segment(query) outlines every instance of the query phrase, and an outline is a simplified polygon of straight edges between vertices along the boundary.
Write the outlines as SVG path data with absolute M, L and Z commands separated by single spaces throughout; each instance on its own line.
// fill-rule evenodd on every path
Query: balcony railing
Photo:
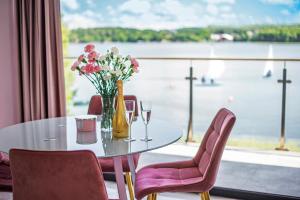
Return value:
M 180 69 L 180 72 L 175 75 L 170 73 L 170 76 L 163 74 L 156 73 L 156 77 L 150 77 L 144 74 L 145 80 L 150 80 L 150 86 L 156 87 L 153 82 L 158 81 L 162 81 L 164 78 L 173 82 L 184 79 L 189 80 L 188 88 L 182 86 L 183 90 L 175 92 L 173 90 L 171 95 L 162 96 L 160 101 L 170 101 L 170 96 L 174 95 L 178 95 L 185 100 L 188 105 L 188 109 L 184 109 L 189 112 L 188 117 L 186 141 L 190 142 L 194 141 L 193 126 L 193 111 L 198 112 L 201 104 L 207 104 L 210 100 L 202 98 L 208 90 L 203 89 L 201 93 L 199 93 L 199 88 L 195 93 L 195 86 L 212 86 L 210 85 L 201 85 L 201 81 L 195 75 L 195 70 L 203 72 L 205 67 L 207 70 L 210 61 L 221 61 L 231 68 L 230 71 L 238 69 L 242 72 L 244 69 L 250 73 L 252 67 L 256 70 L 261 70 L 265 63 L 272 62 L 277 71 L 276 75 L 273 75 L 271 83 L 279 85 L 270 87 L 270 81 L 266 81 L 266 86 L 261 82 L 257 85 L 253 84 L 260 79 L 247 80 L 250 81 L 246 83 L 244 78 L 250 78 L 243 75 L 247 74 L 243 72 L 239 80 L 235 77 L 240 75 L 239 74 L 231 75 L 224 78 L 224 84 L 232 84 L 231 88 L 235 88 L 236 90 L 240 90 L 240 93 L 245 93 L 245 89 L 250 91 L 246 95 L 252 96 L 250 95 L 258 96 L 257 102 L 246 101 L 243 103 L 239 102 L 239 105 L 232 109 L 242 109 L 243 111 L 239 117 L 244 124 L 249 123 L 247 126 L 251 130 L 255 124 L 260 125 L 264 115 L 267 117 L 272 115 L 272 119 L 268 120 L 265 120 L 267 126 L 263 132 L 267 132 L 268 127 L 272 129 L 272 126 L 280 127 L 280 130 L 272 131 L 273 137 L 275 133 L 280 139 L 279 150 L 286 150 L 285 145 L 286 133 L 286 102 L 292 101 L 288 106 L 288 110 L 294 112 L 300 112 L 298 104 L 296 101 L 300 102 L 300 94 L 290 92 L 287 97 L 287 87 L 286 83 L 290 83 L 289 76 L 292 75 L 291 77 L 293 82 L 291 89 L 294 91 L 300 91 L 300 81 L 296 75 L 299 71 L 300 74 L 300 69 L 295 63 L 300 62 L 300 58 L 264 58 L 244 57 L 240 58 L 236 57 L 152 57 L 148 57 L 137 57 L 144 69 L 151 68 L 154 70 L 160 70 L 167 65 L 172 68 L 165 71 L 165 73 L 173 71 L 172 66 L 176 65 L 176 70 Z M 276 109 L 264 110 L 262 105 L 258 107 L 257 113 L 261 112 L 261 120 L 256 117 L 260 114 L 254 114 L 253 118 L 245 119 L 243 118 L 243 114 L 247 112 L 253 112 L 253 105 L 249 104 L 259 104 L 263 101 L 270 101 L 270 105 L 273 100 L 276 105 L 269 106 Z M 288 126 L 289 131 L 296 132 L 300 132 L 300 127 L 290 125 L 292 124 L 300 124 L 297 118 L 298 114 L 289 114 L 288 119 L 294 121 Z M 228 87 L 226 90 L 218 89 L 219 92 L 227 96 Z M 196 108 L 194 106 L 193 95 L 198 98 Z M 294 134 L 293 138 L 300 141 L 300 135 Z M 136 92 L 143 91 L 143 88 L 132 90 L 132 92 Z M 71 60 L 77 59 L 74 57 L 65 57 L 65 59 Z M 229 83 L 231 78 L 240 83 L 233 82 Z M 178 85 L 172 83 L 171 90 Z M 178 100 L 174 103 L 174 110 L 179 109 L 175 106 Z M 168 109 L 163 111 L 166 112 L 175 112 Z M 286 75 L 289 70 L 291 67 L 291 74 Z M 220 94 L 214 93 L 209 95 L 217 96 Z M 183 85 L 182 81 L 177 83 L 180 84 L 179 88 Z M 243 105 L 245 110 L 237 107 Z M 251 86 L 252 81 L 254 88 L 247 88 Z M 260 88 L 263 88 L 266 87 L 265 92 Z M 276 93 L 276 95 L 268 95 L 272 93 Z M 245 95 L 241 94 L 241 97 L 245 98 Z M 178 66 L 185 67 L 184 70 Z M 233 101 L 231 97 L 228 101 Z M 251 73 L 255 73 L 258 71 L 253 71 Z M 186 93 L 186 89 L 188 89 L 188 94 Z M 266 95 L 265 98 L 260 95 Z M 270 99 L 274 97 L 277 100 Z M 276 80 L 274 80 L 274 76 L 276 76 Z M 258 94 L 254 94 L 256 90 Z M 255 97 L 251 97 L 251 99 L 255 99 Z M 201 102 L 201 98 L 205 101 Z M 264 105 L 268 105 L 268 103 L 264 103 Z M 197 120 L 199 123 L 201 120 Z M 206 122 L 204 119 L 202 122 Z M 282 84 L 277 84 L 277 82 Z

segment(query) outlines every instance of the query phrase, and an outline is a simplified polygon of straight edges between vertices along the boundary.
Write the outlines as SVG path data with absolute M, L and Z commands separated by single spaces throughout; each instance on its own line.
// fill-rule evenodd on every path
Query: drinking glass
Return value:
M 128 129 L 129 133 L 128 139 L 127 137 L 125 140 L 125 141 L 132 142 L 130 141 L 135 141 L 136 139 L 131 137 L 131 125 L 134 117 L 135 111 L 135 101 L 133 100 L 125 100 L 126 115 L 126 119 L 129 127 L 128 126 L 129 130 Z
M 143 121 L 145 125 L 145 138 L 140 139 L 143 141 L 150 141 L 153 139 L 148 136 L 148 129 L 147 127 L 149 123 L 151 115 L 152 103 L 149 101 L 140 101 L 141 113 Z

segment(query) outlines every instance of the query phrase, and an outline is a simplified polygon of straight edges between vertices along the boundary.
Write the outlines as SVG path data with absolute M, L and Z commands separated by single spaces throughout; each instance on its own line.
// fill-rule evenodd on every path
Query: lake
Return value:
M 258 138 L 264 140 L 278 140 L 280 133 L 282 84 L 276 83 L 282 76 L 283 62 L 267 63 L 263 61 L 224 61 L 221 71 L 215 81 L 215 85 L 201 84 L 201 77 L 210 74 L 212 64 L 208 61 L 195 61 L 191 62 L 187 60 L 140 60 L 140 72 L 124 85 L 125 94 L 135 94 L 139 100 L 143 99 L 152 101 L 153 105 L 152 117 L 168 121 L 182 128 L 186 133 L 188 121 L 189 83 L 185 79 L 189 72 L 190 65 L 194 66 L 194 75 L 199 79 L 194 82 L 194 134 L 200 135 L 205 132 L 218 109 L 222 107 L 226 107 L 233 111 L 238 118 L 231 137 L 242 138 Z M 156 57 L 209 57 L 213 54 L 217 57 L 234 57 L 267 58 L 270 54 L 270 48 L 274 58 L 300 58 L 300 44 L 264 43 L 95 43 L 97 50 L 104 53 L 113 46 L 117 46 L 123 56 L 129 54 L 135 57 L 151 56 Z M 300 62 L 287 62 L 286 65 L 288 78 L 293 81 L 287 87 L 286 128 L 286 138 L 300 141 Z M 77 90 L 76 101 L 88 101 L 95 91 L 92 85 L 85 79 L 74 74 L 76 78 L 73 88 Z M 70 44 L 68 50 L 69 56 L 76 56 L 80 55 L 85 44 Z M 87 112 L 87 106 L 80 106 L 71 108 L 71 114 L 83 114 Z M 268 78 L 262 78 L 266 65 L 273 65 L 273 75 Z

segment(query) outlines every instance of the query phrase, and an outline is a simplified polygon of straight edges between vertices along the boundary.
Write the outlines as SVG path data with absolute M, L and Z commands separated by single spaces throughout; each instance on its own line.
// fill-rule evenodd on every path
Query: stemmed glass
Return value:
M 131 137 L 131 125 L 134 117 L 135 111 L 135 101 L 133 100 L 125 100 L 126 115 L 126 119 L 129 126 L 129 137 L 124 140 L 130 142 L 132 141 L 135 141 L 136 139 Z
M 152 103 L 149 101 L 140 101 L 140 105 L 142 118 L 145 125 L 145 138 L 140 139 L 143 141 L 150 141 L 153 139 L 148 137 L 148 129 L 147 127 L 150 120 L 151 115 Z

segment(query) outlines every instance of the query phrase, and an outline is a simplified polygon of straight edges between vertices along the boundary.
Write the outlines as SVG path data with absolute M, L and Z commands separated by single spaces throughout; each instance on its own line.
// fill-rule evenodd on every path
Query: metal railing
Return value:
M 281 98 L 282 96 L 281 117 L 281 123 L 280 140 L 279 147 L 275 148 L 277 150 L 282 150 L 286 151 L 288 150 L 285 146 L 285 119 L 286 97 L 286 84 L 293 82 L 287 79 L 287 75 L 286 62 L 300 62 L 300 58 L 271 58 L 237 57 L 150 57 L 152 56 L 146 57 L 136 57 L 136 59 L 143 60 L 177 60 L 184 61 L 182 60 L 190 61 L 191 65 L 189 69 L 189 76 L 184 78 L 189 81 L 189 113 L 188 128 L 185 142 L 194 142 L 193 137 L 193 81 L 198 79 L 193 75 L 193 61 L 209 61 L 213 60 L 232 61 L 242 61 L 257 62 L 266 61 L 283 62 L 283 68 L 282 79 L 277 81 L 278 83 L 282 83 L 282 93 Z M 75 57 L 64 57 L 64 59 L 78 59 Z

